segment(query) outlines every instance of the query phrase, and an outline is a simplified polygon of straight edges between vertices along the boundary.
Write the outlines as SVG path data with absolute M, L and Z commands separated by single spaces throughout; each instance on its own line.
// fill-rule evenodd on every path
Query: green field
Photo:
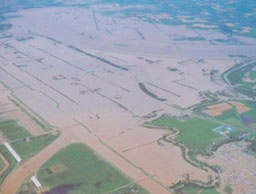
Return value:
M 25 128 L 21 126 L 14 120 L 8 120 L 0 122 L 0 129 L 4 135 L 5 136 L 7 137 L 9 141 L 12 141 L 25 138 L 31 136 L 31 135 Z
M 52 192 L 65 191 L 69 193 L 79 194 L 90 193 L 102 193 L 109 192 L 122 187 L 132 182 L 130 179 L 113 167 L 90 149 L 83 144 L 77 144 L 72 144 L 63 149 L 56 154 L 48 161 L 41 167 L 37 174 L 37 176 L 42 185 L 51 188 Z M 139 186 L 135 186 L 139 193 L 147 193 L 146 191 L 142 190 Z
M 245 102 L 244 104 L 252 109 L 247 112 L 243 113 L 240 115 L 243 121 L 247 126 L 255 129 L 256 127 L 256 103 L 254 102 Z
M 221 126 L 219 124 L 211 121 L 206 120 L 196 117 L 183 121 L 181 121 L 175 118 L 171 117 L 159 117 L 161 118 L 155 120 L 150 123 L 156 126 L 160 126 L 179 129 L 180 133 L 177 138 L 178 142 L 182 143 L 189 148 L 201 153 L 204 153 L 206 147 L 207 147 L 214 143 L 212 142 L 219 141 L 218 139 L 222 139 L 223 136 L 211 130 L 216 127 Z
M 5 166 L 5 165 L 4 161 L 0 158 L 0 172 Z
M 227 123 L 228 124 L 240 127 L 244 127 L 244 125 L 239 116 L 236 110 L 234 108 L 230 110 L 228 110 L 224 112 L 220 115 L 216 117 L 215 118 Z
M 244 104 L 252 109 L 247 112 L 242 114 L 246 114 L 252 116 L 256 118 L 256 103 L 254 102 L 245 102 Z
M 30 141 L 27 141 L 23 140 L 17 141 L 11 144 L 12 146 L 19 155 L 23 160 L 26 160 L 33 156 L 42 150 L 52 142 L 59 136 L 57 135 L 48 134 L 44 135 L 36 137 L 32 137 Z
M 249 77 L 252 79 L 256 79 L 256 71 L 252 71 L 249 73 Z
M 182 188 L 184 189 L 180 189 L 176 191 L 175 192 L 175 193 L 180 194 L 180 193 L 187 194 L 219 194 L 219 192 L 218 192 L 214 189 L 203 189 L 199 187 L 188 186 L 186 187 Z
M 6 158 L 9 164 L 9 166 L 3 173 L 0 177 L 0 185 L 1 185 L 10 172 L 16 167 L 17 163 L 15 159 L 5 147 L 6 146 L 1 145 L 0 147 L 0 151 L 2 155 Z
M 256 63 L 251 63 L 251 64 L 244 66 L 238 67 L 237 69 L 233 70 L 232 68 L 227 72 L 223 73 L 226 74 L 227 74 L 227 79 L 229 80 L 230 84 L 234 86 L 234 89 L 238 92 L 243 94 L 249 97 L 256 97 L 256 90 L 252 88 L 255 86 L 255 83 L 250 82 L 246 82 L 242 79 L 244 78 L 246 73 L 249 72 L 249 76 L 254 79 L 255 79 L 255 72 L 251 70 L 256 66 Z

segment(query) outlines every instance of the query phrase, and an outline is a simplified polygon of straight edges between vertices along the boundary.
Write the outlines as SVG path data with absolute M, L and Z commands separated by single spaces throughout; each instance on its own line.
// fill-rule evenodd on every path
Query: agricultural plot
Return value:
M 5 165 L 4 161 L 0 158 L 0 172 L 4 169 Z
M 199 187 L 193 186 L 187 186 L 181 189 L 176 190 L 175 193 L 177 194 L 181 193 L 188 194 L 199 194 L 197 193 L 204 194 L 219 194 L 219 192 L 214 189 L 203 189 Z
M 227 78 L 227 79 L 234 88 L 238 93 L 241 93 L 249 97 L 254 98 L 256 97 L 255 80 L 254 75 L 255 77 L 255 72 L 253 69 L 255 68 L 256 64 L 256 63 L 251 63 L 251 64 L 239 67 L 232 69 L 225 73 Z
M 19 155 L 23 160 L 26 160 L 33 156 L 42 150 L 52 142 L 58 137 L 58 134 L 55 135 L 51 134 L 47 134 L 45 135 L 44 135 L 36 137 L 32 137 L 27 140 L 23 140 L 17 141 L 11 144 L 12 146 Z
M 233 109 L 224 112 L 220 115 L 216 117 L 215 118 L 227 123 L 228 124 L 235 126 L 242 127 L 244 127 L 244 125 L 240 118 L 235 109 L 231 108 Z
M 249 127 L 256 128 L 256 104 L 253 102 L 249 102 L 245 103 L 247 106 L 251 108 L 250 110 L 241 114 L 240 116 L 245 125 Z
M 0 151 L 2 155 L 6 158 L 9 164 L 8 168 L 1 174 L 0 179 L 0 186 L 1 186 L 3 182 L 10 172 L 16 167 L 17 163 L 15 159 L 11 154 L 6 148 L 5 146 L 1 145 L 0 147 Z
M 199 118 L 195 117 L 184 121 L 179 120 L 175 118 L 169 117 L 160 117 L 159 119 L 152 121 L 152 125 L 172 128 L 176 128 L 180 132 L 178 136 L 177 137 L 177 141 L 181 143 L 182 143 L 189 148 L 201 153 L 204 153 L 206 148 L 211 145 L 215 142 L 220 142 L 218 141 L 223 140 L 223 136 L 211 130 L 221 125 L 217 123 Z
M 254 70 L 250 72 L 249 71 L 249 76 L 252 80 L 256 80 L 256 71 Z
M 118 188 L 123 189 L 126 185 L 131 184 L 131 180 L 121 173 L 116 169 L 106 162 L 91 150 L 82 144 L 72 144 L 67 147 L 63 149 L 56 154 L 48 161 L 41 167 L 37 174 L 37 176 L 42 185 L 50 189 L 51 193 L 85 193 L 104 193 L 114 191 L 118 194 Z M 128 186 L 126 187 L 136 190 L 140 193 L 147 193 L 137 186 L 130 187 Z
M 6 136 L 9 141 L 12 141 L 25 138 L 31 136 L 31 135 L 26 129 L 19 125 L 16 121 L 12 120 L 6 120 L 8 121 L 4 121 L 0 122 L 0 129 L 4 135 L 5 136 Z
M 256 108 L 255 103 L 251 102 L 245 102 L 231 101 L 227 103 L 223 103 L 212 105 L 207 107 L 203 110 L 202 110 L 198 112 L 204 115 L 204 114 L 226 123 L 235 127 L 243 128 L 246 127 L 251 127 L 255 126 L 256 120 Z
M 243 103 L 236 101 L 228 101 L 230 102 L 225 102 L 208 106 L 205 108 L 200 109 L 202 110 L 196 111 L 200 114 L 204 116 L 209 116 L 213 118 L 223 122 L 229 125 L 240 128 L 243 128 L 247 126 L 243 119 L 242 120 L 242 115 L 244 115 L 251 111 L 253 109 L 249 106 L 248 106 L 244 103 Z

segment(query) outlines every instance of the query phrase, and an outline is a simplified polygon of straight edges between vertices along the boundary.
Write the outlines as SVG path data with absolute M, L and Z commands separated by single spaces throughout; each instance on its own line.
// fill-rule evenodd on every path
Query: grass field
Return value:
M 133 182 L 127 177 L 101 158 L 90 149 L 83 144 L 71 144 L 57 153 L 48 161 L 41 167 L 37 174 L 37 176 L 42 185 L 50 188 L 52 192 L 81 194 L 88 193 L 102 193 L 109 192 L 116 189 L 124 186 Z M 136 186 L 140 193 L 145 193 L 147 192 Z
M 3 168 L 4 170 L 5 165 L 4 161 L 0 158 L 0 172 Z
M 27 141 L 23 140 L 17 141 L 11 144 L 12 146 L 19 155 L 23 160 L 26 160 L 33 156 L 42 150 L 52 142 L 59 136 L 57 135 L 48 134 L 44 135 L 36 137 L 32 137 L 30 141 Z
M 251 71 L 249 75 L 251 79 L 256 79 L 256 71 Z
M 245 105 L 251 108 L 251 110 L 240 115 L 241 117 L 241 118 L 245 124 L 245 125 L 249 127 L 256 128 L 256 103 L 254 102 L 246 102 Z
M 8 120 L 0 122 L 0 129 L 4 135 L 5 136 L 7 137 L 9 141 L 12 141 L 28 137 L 28 136 L 32 136 L 31 135 L 25 128 L 21 126 L 14 120 Z
M 180 193 L 187 194 L 200 194 L 198 193 L 203 194 L 219 194 L 219 192 L 218 192 L 214 189 L 203 189 L 199 187 L 188 186 L 183 189 L 181 189 L 175 192 L 175 193 L 180 194 Z
M 3 182 L 10 172 L 16 167 L 17 163 L 13 156 L 10 153 L 2 144 L 0 147 L 0 151 L 2 154 L 7 160 L 9 162 L 9 166 L 3 173 L 0 177 L 0 184 L 1 186 Z
M 249 97 L 256 97 L 256 90 L 252 89 L 255 85 L 255 83 L 245 82 L 243 79 L 246 73 L 249 72 L 250 72 L 250 77 L 254 79 L 255 73 L 254 74 L 252 70 L 256 65 L 256 63 L 251 63 L 251 64 L 244 66 L 241 67 L 227 73 L 227 78 L 229 81 L 231 85 L 235 86 L 234 89 L 238 92 L 243 94 Z
M 161 126 L 179 129 L 180 133 L 177 138 L 178 141 L 184 143 L 184 145 L 191 149 L 192 149 L 201 153 L 204 153 L 206 147 L 210 145 L 219 139 L 222 139 L 223 136 L 211 130 L 219 126 L 219 124 L 211 121 L 206 120 L 196 117 L 189 119 L 185 121 L 181 121 L 175 118 L 169 117 L 160 117 L 159 119 L 152 121 L 152 124 L 157 126 Z
M 240 127 L 244 127 L 244 123 L 241 120 L 238 114 L 234 108 L 233 109 L 223 112 L 222 114 L 216 117 L 215 118 L 227 123 L 231 125 L 237 126 Z

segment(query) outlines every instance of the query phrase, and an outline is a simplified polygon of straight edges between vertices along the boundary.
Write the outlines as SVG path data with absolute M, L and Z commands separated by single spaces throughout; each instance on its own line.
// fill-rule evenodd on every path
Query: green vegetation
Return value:
M 202 154 L 204 154 L 207 147 L 211 145 L 215 142 L 221 137 L 224 137 L 219 134 L 211 130 L 219 126 L 219 124 L 214 122 L 203 119 L 196 117 L 186 120 L 182 121 L 172 117 L 165 117 L 163 116 L 158 119 L 151 122 L 152 125 L 157 126 L 167 127 L 171 128 L 175 128 L 180 131 L 179 136 L 178 134 L 177 140 L 179 143 L 183 143 L 184 145 L 190 149 L 192 149 Z
M 25 138 L 31 136 L 31 135 L 26 129 L 19 125 L 16 121 L 12 120 L 8 120 L 0 122 L 0 129 L 6 137 L 7 137 L 9 141 L 12 141 Z
M 213 188 L 207 189 L 203 189 L 200 187 L 190 186 L 186 186 L 188 187 L 184 187 L 183 189 L 180 189 L 174 192 L 176 193 L 179 194 L 177 193 L 192 194 L 200 194 L 198 193 L 203 194 L 219 194 L 219 192 L 218 192 L 214 189 Z
M 256 103 L 254 102 L 245 102 L 244 104 L 252 109 L 245 113 L 252 116 L 255 116 L 256 118 Z
M 251 71 L 249 75 L 250 78 L 252 79 L 256 79 L 256 71 Z
M 5 165 L 4 161 L 0 158 L 0 172 L 3 168 L 4 170 Z
M 183 37 L 174 39 L 176 41 L 205 41 L 207 40 L 203 37 Z
M 78 144 L 72 144 L 66 147 L 53 156 L 53 157 L 42 166 L 38 172 L 38 176 L 39 180 L 43 185 L 48 187 L 54 191 L 62 190 L 70 191 L 70 193 L 82 194 L 85 193 L 103 193 L 113 191 L 117 192 L 117 188 L 123 189 L 123 185 L 124 186 L 131 183 L 131 180 L 117 170 L 106 162 L 90 149 L 85 146 L 86 145 L 76 143 Z M 136 186 L 135 186 L 142 194 L 147 192 Z
M 205 190 L 199 193 L 202 194 L 219 194 L 219 192 L 218 192 L 214 189 L 209 189 Z
M 154 94 L 146 88 L 146 87 L 143 83 L 139 83 L 139 86 L 141 90 L 149 96 L 150 96 L 155 99 L 161 101 L 166 101 L 166 99 L 160 98 L 156 95 Z
M 224 189 L 224 192 L 228 194 L 232 194 L 233 192 L 233 190 L 231 186 L 230 185 L 226 185 Z
M 246 107 L 249 108 L 246 112 L 239 113 L 235 105 L 231 105 L 234 107 L 232 109 L 225 111 L 220 115 L 215 117 L 212 117 L 204 112 L 204 111 L 208 105 L 207 104 L 202 106 L 200 106 L 194 109 L 194 113 L 203 117 L 210 120 L 216 120 L 216 122 L 220 121 L 226 126 L 231 126 L 233 129 L 231 133 L 229 134 L 229 138 L 230 138 L 234 139 L 232 141 L 236 139 L 238 140 L 240 136 L 243 136 L 246 132 L 247 136 L 255 136 L 255 134 L 254 130 L 256 127 L 256 106 L 255 102 L 251 101 L 237 101 L 242 104 Z M 219 101 L 218 103 L 210 104 L 212 105 L 220 103 Z M 250 133 L 250 135 L 247 134 Z
M 249 72 L 253 72 L 252 70 L 256 65 L 256 63 L 252 63 L 246 66 L 238 65 L 237 68 L 232 68 L 223 74 L 227 74 L 227 79 L 229 80 L 230 84 L 234 86 L 234 88 L 236 91 L 249 97 L 256 97 L 256 90 L 252 88 L 255 86 L 255 83 L 248 82 L 244 81 L 245 74 Z M 252 73 L 252 78 L 254 75 L 254 73 Z M 251 76 L 251 73 L 249 73 L 249 76 Z
M 234 108 L 230 110 L 228 110 L 224 112 L 220 115 L 216 117 L 215 118 L 227 123 L 228 124 L 240 127 L 244 127 L 244 125 L 239 116 L 236 110 Z
M 211 178 L 208 182 L 204 183 L 200 181 L 192 180 L 184 180 L 180 181 L 174 185 L 170 187 L 174 192 L 176 194 L 181 194 L 179 193 L 186 194 L 219 194 L 218 190 L 217 192 L 216 190 L 216 186 L 217 188 L 220 182 L 218 181 L 214 183 L 212 179 Z M 219 179 L 218 177 L 216 180 Z
M 9 164 L 9 167 L 1 174 L 0 179 L 0 184 L 1 186 L 3 182 L 10 172 L 16 167 L 17 163 L 15 159 L 11 154 L 5 147 L 6 146 L 2 145 L 0 147 L 0 151 L 2 155 L 6 158 Z
M 44 135 L 36 137 L 31 137 L 31 138 L 27 140 L 23 140 L 17 141 L 11 144 L 12 146 L 19 155 L 23 160 L 26 160 L 33 156 L 42 150 L 52 142 L 59 136 L 57 135 L 49 134 L 45 134 L 47 135 Z
M 251 144 L 247 146 L 247 149 L 248 151 L 253 153 L 256 154 L 256 140 L 252 141 L 254 142 L 251 142 Z
M 33 181 L 30 181 L 23 183 L 19 189 L 20 190 L 16 193 L 19 194 L 33 194 L 37 193 L 37 188 L 34 183 L 31 182 Z
M 252 128 L 256 128 L 256 104 L 255 102 L 251 102 L 247 101 L 249 102 L 244 102 L 245 106 L 249 107 L 250 109 L 250 110 L 239 115 L 241 119 L 245 125 L 246 126 Z

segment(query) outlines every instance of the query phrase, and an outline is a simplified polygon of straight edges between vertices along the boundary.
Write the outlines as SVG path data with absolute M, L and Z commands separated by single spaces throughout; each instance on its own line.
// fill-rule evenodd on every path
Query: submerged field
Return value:
M 76 193 L 76 194 L 81 193 L 81 194 L 88 193 L 103 193 L 115 191 L 115 193 L 119 193 L 119 188 L 123 192 L 129 192 L 130 188 L 136 190 L 140 193 L 147 193 L 142 189 L 138 186 L 133 185 L 131 180 L 124 174 L 120 172 L 115 168 L 101 158 L 89 148 L 82 144 L 71 144 L 57 153 L 38 170 L 37 176 L 42 185 L 50 189 L 49 192 Z

